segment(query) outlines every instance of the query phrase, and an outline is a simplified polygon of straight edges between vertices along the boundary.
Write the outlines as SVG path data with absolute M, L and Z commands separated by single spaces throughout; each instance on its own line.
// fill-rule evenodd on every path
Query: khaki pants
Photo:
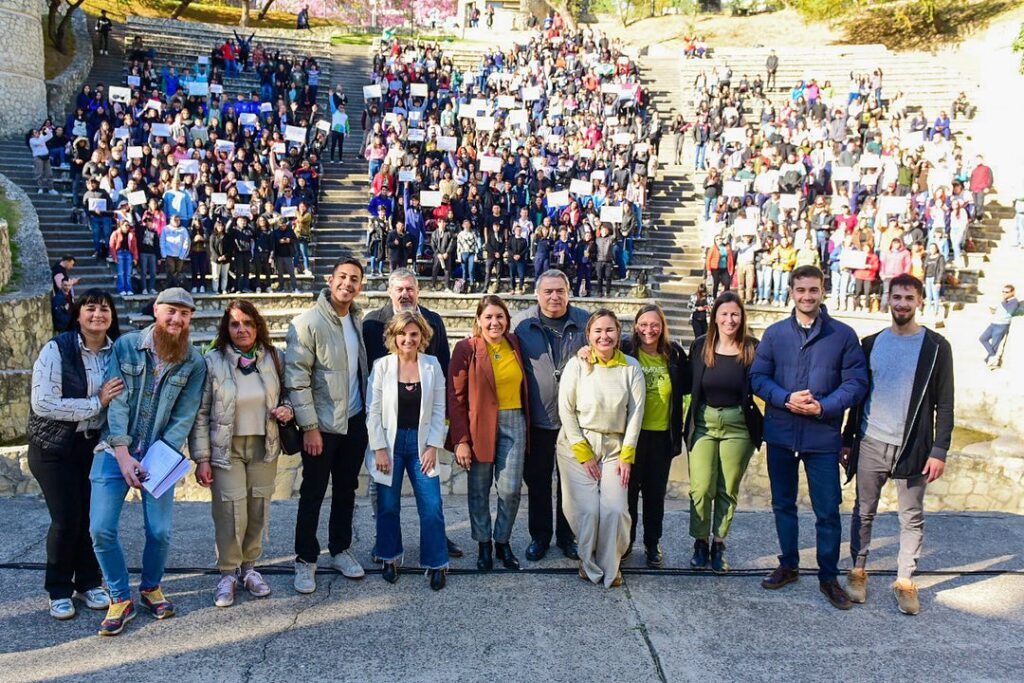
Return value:
M 585 435 L 600 463 L 602 476 L 599 482 L 590 476 L 572 453 L 571 446 L 561 434 L 557 446 L 557 463 L 563 498 L 563 509 L 570 526 L 576 536 L 582 568 L 593 583 L 603 582 L 608 588 L 618 573 L 621 557 L 630 544 L 631 519 L 628 510 L 627 488 L 622 486 L 616 470 L 622 441 L 619 434 L 605 434 L 584 430 Z
M 229 469 L 214 468 L 211 511 L 214 520 L 218 570 L 226 574 L 234 573 L 242 567 L 252 567 L 261 556 L 263 536 L 268 524 L 271 499 L 274 491 L 277 466 L 276 460 L 268 463 L 263 461 L 265 454 L 265 436 L 237 436 L 232 439 Z
M 753 264 L 740 264 L 736 266 L 737 280 L 737 288 L 742 294 L 744 302 L 749 302 L 753 300 L 754 289 L 755 285 L 755 268 Z

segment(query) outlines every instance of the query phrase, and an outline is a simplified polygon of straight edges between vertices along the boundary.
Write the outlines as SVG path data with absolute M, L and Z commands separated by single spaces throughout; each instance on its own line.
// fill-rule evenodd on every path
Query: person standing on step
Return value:
M 540 273 L 535 287 L 538 304 L 517 314 L 511 324 L 520 342 L 529 389 L 531 418 L 528 450 L 526 455 L 524 475 L 528 490 L 528 511 L 531 542 L 526 551 L 526 558 L 533 563 L 542 559 L 547 552 L 554 534 L 556 544 L 568 559 L 579 560 L 574 536 L 564 512 L 562 488 L 558 486 L 554 514 L 552 510 L 552 473 L 555 469 L 555 449 L 561 422 L 558 409 L 559 380 L 566 363 L 586 344 L 585 328 L 588 317 L 586 310 L 570 305 L 571 290 L 569 280 L 562 271 L 552 269 Z
M 168 288 L 157 297 L 154 307 L 154 324 L 141 331 L 122 335 L 113 345 L 105 380 L 120 379 L 125 389 L 108 404 L 106 424 L 102 429 L 90 473 L 91 484 L 90 529 L 94 549 L 110 594 L 111 604 L 98 632 L 104 636 L 118 635 L 136 614 L 129 586 L 129 575 L 118 533 L 124 501 L 130 488 L 141 491 L 145 532 L 140 589 L 141 602 L 159 621 L 175 614 L 174 606 L 160 590 L 171 539 L 174 486 L 158 498 L 142 488 L 147 475 L 140 462 L 157 440 L 180 452 L 184 446 L 198 410 L 206 375 L 206 364 L 188 336 L 195 305 L 192 296 L 182 288 Z
M 367 443 L 365 393 L 368 374 L 366 352 L 361 331 L 363 314 L 354 302 L 362 290 L 364 279 L 363 265 L 356 259 L 347 258 L 337 261 L 314 307 L 293 319 L 288 329 L 285 359 L 285 386 L 299 427 L 303 432 L 302 475 L 295 533 L 295 566 L 294 589 L 301 594 L 316 591 L 315 572 L 321 549 L 317 535 L 321 507 L 329 480 L 333 483 L 328 548 L 331 555 L 331 566 L 349 579 L 362 579 L 366 573 L 351 551 L 353 516 L 358 477 Z
M 110 598 L 102 586 L 102 577 L 89 534 L 89 512 L 91 489 L 89 473 L 94 457 L 93 453 L 108 404 L 125 389 L 121 379 L 105 380 L 113 343 L 120 335 L 116 306 L 109 293 L 95 288 L 85 292 L 71 310 L 73 328 L 56 336 L 43 347 L 33 366 L 30 415 L 26 433 L 29 469 L 40 485 L 51 519 L 47 537 L 45 587 L 49 595 L 49 613 L 54 619 L 65 620 L 74 617 L 76 612 L 72 599 L 76 592 L 90 609 L 107 609 Z
M 509 543 L 519 507 L 530 420 L 529 388 L 519 341 L 510 331 L 508 308 L 500 296 L 487 294 L 482 297 L 476 309 L 473 335 L 457 343 L 452 354 L 447 387 L 449 426 L 446 448 L 454 452 L 457 463 L 467 471 L 467 490 L 472 536 L 478 543 L 477 569 L 491 571 L 495 554 L 506 569 L 519 570 L 520 565 Z M 492 525 L 489 500 L 492 486 L 496 487 L 498 500 L 496 517 Z
M 766 402 L 765 440 L 768 444 L 767 461 L 774 515 L 780 546 L 779 566 L 761 584 L 764 589 L 778 589 L 799 579 L 799 541 L 797 507 L 799 468 L 802 461 L 816 521 L 818 577 L 821 591 L 835 608 L 847 610 L 853 605 L 837 579 L 841 537 L 839 458 L 843 414 L 862 400 L 869 386 L 866 362 L 856 333 L 847 325 L 831 318 L 822 304 L 825 293 L 823 272 L 814 266 L 802 266 L 793 270 L 789 281 L 795 306 L 790 316 L 769 326 L 760 341 L 750 373 L 753 392 Z
M 901 274 L 890 282 L 890 310 L 893 322 L 890 327 L 861 341 L 868 364 L 870 388 L 863 401 L 852 409 L 847 418 L 842 455 L 848 479 L 856 477 L 857 494 L 851 521 L 850 550 L 853 566 L 847 577 L 847 593 L 854 603 L 864 603 L 867 598 L 868 576 L 866 568 L 874 520 L 883 486 L 892 478 L 897 490 L 900 527 L 897 579 L 891 586 L 900 612 L 913 616 L 920 611 L 918 591 L 912 579 L 923 544 L 924 511 L 923 507 L 926 485 L 942 477 L 954 426 L 954 382 L 952 349 L 945 337 L 917 323 L 916 314 L 924 299 L 924 285 L 910 274 Z
M 96 20 L 95 29 L 99 37 L 99 55 L 109 55 L 109 50 L 110 36 L 112 29 L 112 23 L 107 14 L 105 9 L 101 11 L 101 16 Z
M 694 552 L 689 565 L 697 570 L 709 566 L 716 573 L 728 572 L 728 564 L 725 558 L 725 542 L 737 505 L 738 489 L 752 455 L 761 445 L 764 419 L 753 401 L 750 386 L 750 369 L 755 356 L 756 342 L 748 329 L 745 306 L 736 291 L 721 294 L 712 308 L 711 324 L 706 335 L 697 338 L 691 346 L 690 359 L 692 378 L 691 400 L 685 423 L 690 483 L 690 534 L 694 539 Z
M 447 219 L 437 219 L 437 225 L 431 236 L 431 246 L 433 250 L 433 260 L 431 270 L 431 287 L 436 289 L 438 273 L 443 271 L 445 278 L 445 289 L 450 290 L 452 286 L 452 273 L 454 268 L 457 245 L 457 236 L 454 227 L 450 228 Z
M 1009 331 L 1012 318 L 1022 312 L 1022 308 L 1015 294 L 1015 287 L 1011 284 L 1005 284 L 1002 289 L 1002 298 L 999 304 L 988 307 L 992 313 L 990 322 L 979 339 L 986 352 L 985 363 L 991 369 L 999 366 L 999 349 L 1002 342 Z
M 776 87 L 776 75 L 779 64 L 779 60 L 775 50 L 771 50 L 766 60 L 766 75 L 764 87 L 766 91 L 770 90 Z

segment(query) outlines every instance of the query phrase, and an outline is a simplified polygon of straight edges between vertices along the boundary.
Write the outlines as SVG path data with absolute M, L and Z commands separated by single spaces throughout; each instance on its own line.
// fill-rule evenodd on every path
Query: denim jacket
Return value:
M 107 369 L 106 380 L 120 377 L 126 388 L 108 406 L 106 424 L 103 429 L 97 451 L 124 445 L 133 453 L 140 444 L 135 443 L 138 435 L 147 431 L 140 421 L 139 413 L 144 399 L 143 390 L 147 383 L 147 376 L 152 370 L 148 355 L 152 339 L 153 325 L 144 330 L 123 335 L 114 342 L 111 358 Z M 199 408 L 207 371 L 206 363 L 198 351 L 190 346 L 188 356 L 183 362 L 172 365 L 165 370 L 154 412 L 152 429 L 148 430 L 153 440 L 161 438 L 180 451 L 187 439 Z

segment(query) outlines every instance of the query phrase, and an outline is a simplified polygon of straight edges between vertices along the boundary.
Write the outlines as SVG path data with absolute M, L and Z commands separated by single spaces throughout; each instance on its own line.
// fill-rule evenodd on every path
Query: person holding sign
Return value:
M 144 508 L 145 542 L 140 589 L 141 604 L 160 620 L 174 615 L 174 607 L 160 588 L 169 547 L 174 497 L 173 487 L 158 499 L 142 488 L 147 475 L 140 461 L 154 443 L 160 441 L 179 452 L 183 448 L 196 416 L 207 372 L 203 358 L 189 340 L 189 328 L 195 305 L 190 294 L 181 288 L 168 288 L 159 295 L 154 306 L 154 323 L 143 330 L 124 335 L 114 342 L 105 380 L 119 379 L 125 389 L 110 402 L 90 474 L 92 488 L 90 532 L 97 558 L 110 593 L 111 604 L 99 630 L 100 635 L 118 635 L 137 613 L 129 588 L 129 575 L 119 537 L 119 525 L 124 498 L 131 487 L 140 490 Z

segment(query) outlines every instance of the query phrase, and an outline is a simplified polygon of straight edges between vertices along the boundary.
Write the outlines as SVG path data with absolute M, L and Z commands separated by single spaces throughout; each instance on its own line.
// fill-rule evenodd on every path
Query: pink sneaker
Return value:
M 253 597 L 267 597 L 271 592 L 271 588 L 257 571 L 253 569 L 249 569 L 243 574 L 242 581 L 245 588 Z

